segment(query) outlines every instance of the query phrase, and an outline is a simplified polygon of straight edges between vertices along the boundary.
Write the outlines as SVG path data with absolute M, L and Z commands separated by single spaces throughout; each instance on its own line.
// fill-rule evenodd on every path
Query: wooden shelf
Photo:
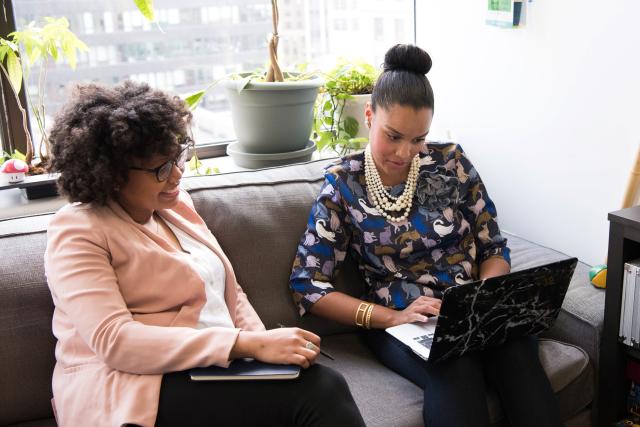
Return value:
M 629 391 L 629 382 L 625 375 L 626 364 L 629 357 L 640 360 L 640 350 L 621 344 L 618 339 L 622 298 L 622 289 L 624 269 L 624 263 L 640 258 L 640 206 L 609 213 L 608 218 L 610 222 L 609 235 L 607 281 L 605 299 L 605 307 L 603 331 L 600 348 L 600 359 L 597 409 L 599 426 L 610 426 L 624 417 L 626 410 L 626 398 Z

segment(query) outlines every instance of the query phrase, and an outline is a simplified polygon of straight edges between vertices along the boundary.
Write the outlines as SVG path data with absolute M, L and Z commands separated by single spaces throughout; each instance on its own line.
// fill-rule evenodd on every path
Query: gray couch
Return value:
M 239 280 L 267 327 L 275 327 L 277 323 L 300 326 L 319 332 L 323 337 L 323 347 L 337 358 L 333 362 L 321 356 L 319 361 L 344 373 L 368 426 L 422 426 L 421 415 L 422 392 L 418 387 L 379 364 L 361 341 L 355 328 L 342 326 L 311 316 L 299 320 L 287 286 L 291 264 L 299 237 L 304 229 L 311 204 L 322 183 L 322 169 L 327 160 L 306 164 L 258 171 L 183 179 L 183 186 L 190 191 L 198 211 L 216 236 L 232 262 Z M 0 221 L 0 425 L 46 426 L 55 425 L 50 404 L 55 340 L 51 333 L 52 301 L 46 285 L 42 261 L 46 243 L 46 227 L 50 214 Z M 588 284 L 587 265 L 579 264 L 557 322 L 551 331 L 545 334 L 540 346 L 540 357 L 559 399 L 563 416 L 569 426 L 591 426 L 603 313 L 604 293 Z M 512 251 L 513 269 L 521 269 L 566 257 L 566 255 L 507 234 Z M 362 285 L 354 265 L 348 259 L 336 286 L 353 295 L 361 293 Z M 488 396 L 492 417 L 496 424 L 505 424 L 495 395 Z M 527 387 L 522 384 L 522 397 L 526 399 Z

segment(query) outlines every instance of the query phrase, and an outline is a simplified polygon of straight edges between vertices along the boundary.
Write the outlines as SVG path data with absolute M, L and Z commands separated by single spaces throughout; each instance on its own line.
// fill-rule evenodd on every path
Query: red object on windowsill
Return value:
M 24 161 L 17 159 L 9 159 L 3 163 L 0 167 L 0 182 L 8 184 L 16 183 L 20 182 L 24 180 L 25 176 L 29 169 L 28 165 Z

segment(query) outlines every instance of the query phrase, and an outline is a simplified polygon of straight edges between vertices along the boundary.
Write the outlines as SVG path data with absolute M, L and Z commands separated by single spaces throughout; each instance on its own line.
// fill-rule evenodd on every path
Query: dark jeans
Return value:
M 342 375 L 332 369 L 316 364 L 303 371 L 298 379 L 292 380 L 237 381 L 215 381 L 191 382 L 187 371 L 165 374 L 162 381 L 156 426 L 163 427 L 172 426 L 305 426 L 365 426 L 364 422 Z
M 424 361 L 416 355 L 406 346 L 382 330 L 373 330 L 364 332 L 364 338 L 370 348 L 383 364 L 414 383 L 424 390 L 423 417 L 426 427 L 449 426 L 488 426 L 490 422 L 486 396 L 486 385 L 490 384 L 499 396 L 503 412 L 512 426 L 550 427 L 562 425 L 557 401 L 539 360 L 537 338 L 529 336 L 508 342 L 498 347 L 431 364 Z

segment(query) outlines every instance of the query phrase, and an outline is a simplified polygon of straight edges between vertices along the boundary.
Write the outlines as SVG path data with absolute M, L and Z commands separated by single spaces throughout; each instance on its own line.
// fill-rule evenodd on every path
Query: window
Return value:
M 374 36 L 375 40 L 381 40 L 384 36 L 384 19 L 380 17 L 376 17 L 374 20 Z
M 21 28 L 29 22 L 47 16 L 66 16 L 72 29 L 91 49 L 81 54 L 75 71 L 63 65 L 48 70 L 46 103 L 47 125 L 51 125 L 56 112 L 65 101 L 71 84 L 78 82 L 100 82 L 114 84 L 129 79 L 146 82 L 155 87 L 183 96 L 205 88 L 211 82 L 233 72 L 250 71 L 263 67 L 268 59 L 267 38 L 272 29 L 271 5 L 269 0 L 203 0 L 186 2 L 185 6 L 166 0 L 155 0 L 154 5 L 158 24 L 150 24 L 135 7 L 133 0 L 76 0 L 69 2 L 50 0 L 11 1 L 13 8 L 16 27 Z M 299 63 L 309 63 L 325 69 L 339 57 L 365 60 L 377 65 L 382 62 L 384 53 L 394 43 L 413 42 L 414 0 L 392 0 L 382 1 L 310 0 L 284 1 L 280 0 L 280 61 L 285 69 Z M 222 87 L 217 86 L 210 91 L 194 113 L 194 136 L 199 145 L 215 144 L 235 139 L 228 103 Z
M 86 12 L 82 14 L 85 34 L 93 34 L 94 32 L 93 17 L 91 13 L 90 12 Z
M 341 18 L 336 18 L 338 19 L 335 19 L 333 24 L 334 30 L 339 31 L 346 31 L 347 29 L 347 23 L 345 19 Z
M 109 33 L 113 33 L 114 31 L 113 13 L 109 12 L 110 11 L 105 11 L 103 15 L 103 29 L 104 33 L 108 34 Z

